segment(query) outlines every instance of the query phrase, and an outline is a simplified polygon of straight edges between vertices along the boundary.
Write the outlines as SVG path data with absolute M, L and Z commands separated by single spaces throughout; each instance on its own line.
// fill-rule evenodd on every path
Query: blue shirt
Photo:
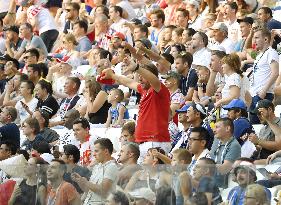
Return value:
M 180 83 L 180 87 L 179 87 L 183 95 L 186 96 L 189 88 L 195 88 L 197 84 L 198 78 L 197 74 L 195 69 L 193 69 L 189 68 L 191 69 L 186 77 L 182 76 L 181 75 Z

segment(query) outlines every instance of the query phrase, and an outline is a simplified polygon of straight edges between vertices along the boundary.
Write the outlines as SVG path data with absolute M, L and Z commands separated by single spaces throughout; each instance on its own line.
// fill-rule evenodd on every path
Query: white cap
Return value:
M 128 193 L 131 197 L 140 199 L 142 199 L 140 198 L 145 199 L 151 202 L 152 203 L 154 203 L 156 200 L 156 196 L 154 192 L 149 188 L 141 188 L 139 189 L 138 189 L 134 191 Z
M 210 50 L 213 51 L 222 51 L 226 53 L 226 49 L 222 46 L 220 45 L 214 45 L 210 47 Z
M 39 156 L 42 158 L 42 159 L 50 164 L 50 162 L 54 159 L 55 159 L 53 155 L 48 153 L 44 153 Z

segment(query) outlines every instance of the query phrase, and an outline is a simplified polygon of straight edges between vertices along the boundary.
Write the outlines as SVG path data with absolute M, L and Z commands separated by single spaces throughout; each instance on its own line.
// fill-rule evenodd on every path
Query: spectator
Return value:
M 101 138 L 97 140 L 96 139 L 94 147 L 95 158 L 98 164 L 93 167 L 92 174 L 89 181 L 85 178 L 76 173 L 72 175 L 74 182 L 75 180 L 83 191 L 88 191 L 86 198 L 84 202 L 84 205 L 91 203 L 100 203 L 108 197 L 109 193 L 115 190 L 117 181 L 118 171 L 117 167 L 114 160 L 113 161 L 111 155 L 113 151 L 113 144 L 109 139 L 105 138 Z
M 235 1 L 230 3 L 228 3 L 224 6 L 225 8 L 225 12 L 224 16 L 225 20 L 224 22 L 225 24 L 228 28 L 228 36 L 231 41 L 236 44 L 239 39 L 240 41 L 241 35 L 239 25 L 239 24 L 237 21 L 237 16 L 238 6 Z
M 153 10 L 150 14 L 150 19 L 151 23 L 149 39 L 156 47 L 158 44 L 158 40 L 160 35 L 164 28 L 165 15 L 163 11 L 160 9 L 156 10 Z
M 29 117 L 24 121 L 22 126 L 23 128 L 23 134 L 26 135 L 27 139 L 25 140 L 21 146 L 21 148 L 23 148 L 28 151 L 31 151 L 32 147 L 35 142 L 41 141 L 45 141 L 45 139 L 39 134 L 40 128 L 38 120 L 34 118 Z
M 67 12 L 66 15 L 66 21 L 65 26 L 63 32 L 65 34 L 73 32 L 74 22 L 76 22 L 79 18 L 79 14 L 80 6 L 79 4 L 75 2 L 70 2 L 72 3 L 67 4 L 65 10 Z
M 6 48 L 6 54 L 7 54 L 12 57 L 14 57 L 15 52 L 17 52 L 21 46 L 21 45 L 23 41 L 20 37 L 19 39 L 19 28 L 16 26 L 11 26 L 7 28 L 6 29 L 6 44 L 5 42 Z
M 13 122 L 16 120 L 17 116 L 17 110 L 13 107 L 9 106 L 5 106 L 7 107 L 2 108 L 0 115 L 0 121 L 2 124 L 2 126 L 0 128 L 0 133 L 1 135 L 0 142 L 6 141 L 10 141 L 15 144 L 18 149 L 20 146 L 20 132 L 18 126 Z
M 270 204 L 270 200 L 268 200 L 267 193 L 264 187 L 260 185 L 256 184 L 252 184 L 246 187 L 245 196 L 245 205 L 249 205 L 253 203 L 268 205 Z
M 37 109 L 41 108 L 42 109 L 46 111 L 50 114 L 50 117 L 53 117 L 57 112 L 59 108 L 59 106 L 56 100 L 52 95 L 53 94 L 52 85 L 48 82 L 44 80 L 40 80 L 36 85 L 35 88 L 35 92 L 36 96 L 38 99 Z
M 28 80 L 29 81 L 22 81 L 20 87 L 20 93 L 23 98 L 22 100 L 17 102 L 15 106 L 15 107 L 18 111 L 19 116 L 21 124 L 25 119 L 26 119 L 32 115 L 36 108 L 37 107 L 38 99 L 32 96 L 35 87 L 32 81 Z
M 5 160 L 12 157 L 16 154 L 17 149 L 16 146 L 12 142 L 8 141 L 2 141 L 0 147 L 0 161 Z M 10 177 L 10 176 L 5 173 L 1 168 L 0 170 L 0 182 L 1 184 L 7 181 Z
M 166 187 L 162 187 L 157 190 L 156 193 L 156 198 L 155 205 L 173 205 L 177 204 L 176 202 L 176 198 L 175 193 L 173 189 L 167 186 Z
M 195 30 L 199 30 L 202 26 L 202 16 L 200 16 L 199 9 L 200 9 L 199 6 L 200 6 L 198 1 L 194 0 L 190 1 L 189 1 L 186 6 L 186 10 L 190 11 L 189 12 L 190 19 L 189 22 L 189 27 L 194 29 Z
M 234 126 L 232 120 L 228 118 L 220 118 L 216 123 L 214 132 L 215 134 L 215 138 L 210 151 L 211 159 L 212 159 L 216 162 L 218 171 L 217 177 L 218 181 L 217 181 L 219 186 L 222 187 L 226 187 L 227 185 L 227 173 L 232 169 L 232 165 L 236 159 L 238 159 L 241 155 L 241 147 L 237 140 L 233 137 Z
M 121 144 L 123 144 L 127 142 L 135 142 L 135 127 L 136 125 L 134 121 L 129 121 L 127 122 L 122 126 L 121 131 L 121 135 L 119 141 L 120 139 Z
M 278 76 L 279 64 L 278 65 L 279 59 L 277 53 L 274 49 L 270 47 L 271 33 L 265 29 L 257 30 L 254 32 L 253 41 L 256 45 L 256 49 L 260 52 L 256 59 L 254 63 L 253 70 L 249 75 L 250 83 L 251 81 L 250 88 L 250 93 L 252 97 L 252 102 L 249 108 L 250 112 L 250 122 L 253 124 L 259 123 L 257 116 L 251 112 L 256 106 L 258 101 L 262 99 L 267 99 L 271 101 L 273 100 L 273 90 L 274 84 Z
M 175 25 L 178 27 L 180 27 L 184 29 L 188 28 L 188 19 L 190 18 L 189 13 L 189 11 L 184 8 L 178 8 L 176 11 L 176 18 Z
M 31 80 L 34 84 L 35 86 L 42 78 L 42 70 L 40 66 L 38 65 L 40 64 L 29 64 L 27 68 L 27 73 L 29 80 Z
M 125 0 L 127 1 L 117 0 L 110 0 L 110 4 L 114 6 L 118 6 L 122 8 L 124 11 L 124 15 L 123 13 L 124 18 L 130 20 L 136 17 L 136 15 L 134 9 L 129 1 Z
M 132 198 L 134 203 L 137 204 L 142 204 L 151 205 L 155 204 L 156 198 L 156 196 L 154 192 L 149 188 L 141 188 L 135 191 L 131 192 L 128 193 L 130 197 L 131 198 Z
M 271 32 L 272 29 L 281 29 L 281 22 L 274 19 L 273 20 L 273 15 L 272 10 L 268 7 L 263 7 L 259 8 L 257 15 L 258 13 L 258 19 L 265 23 L 267 26 L 267 30 L 268 28 Z
M 50 164 L 47 170 L 47 179 L 48 179 L 50 183 L 49 188 L 50 186 L 47 197 L 48 201 L 52 201 L 56 204 L 63 204 L 80 205 L 82 204 L 79 193 L 78 193 L 73 185 L 65 181 L 64 181 L 63 177 L 67 170 L 66 164 L 61 160 L 53 160 Z
M 78 44 L 76 48 L 76 49 L 82 56 L 88 51 L 91 49 L 91 43 L 89 39 L 86 35 L 88 30 L 88 26 L 87 22 L 86 22 L 82 20 L 75 22 L 73 28 L 73 32 L 76 38 L 77 38 Z

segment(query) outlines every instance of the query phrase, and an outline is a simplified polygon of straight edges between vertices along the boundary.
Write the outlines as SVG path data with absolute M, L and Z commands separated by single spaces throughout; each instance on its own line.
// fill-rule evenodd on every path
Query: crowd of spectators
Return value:
M 96 204 L 119 205 L 253 205 L 281 204 L 281 151 L 281 77 L 279 69 L 279 55 L 281 51 L 281 4 L 274 0 L 60 0 L 0 0 L 0 205 L 92 205 Z

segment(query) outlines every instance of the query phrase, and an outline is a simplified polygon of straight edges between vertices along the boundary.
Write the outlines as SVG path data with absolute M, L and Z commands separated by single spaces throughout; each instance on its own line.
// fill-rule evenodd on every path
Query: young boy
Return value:
M 106 123 L 106 128 L 111 127 L 109 126 L 115 127 L 119 127 L 123 125 L 124 121 L 124 119 L 128 119 L 129 118 L 129 114 L 127 109 L 126 108 L 121 102 L 122 102 L 124 98 L 124 94 L 122 90 L 118 89 L 112 89 L 109 93 L 108 98 L 108 102 L 112 105 L 109 109 L 108 111 L 108 115 Z

